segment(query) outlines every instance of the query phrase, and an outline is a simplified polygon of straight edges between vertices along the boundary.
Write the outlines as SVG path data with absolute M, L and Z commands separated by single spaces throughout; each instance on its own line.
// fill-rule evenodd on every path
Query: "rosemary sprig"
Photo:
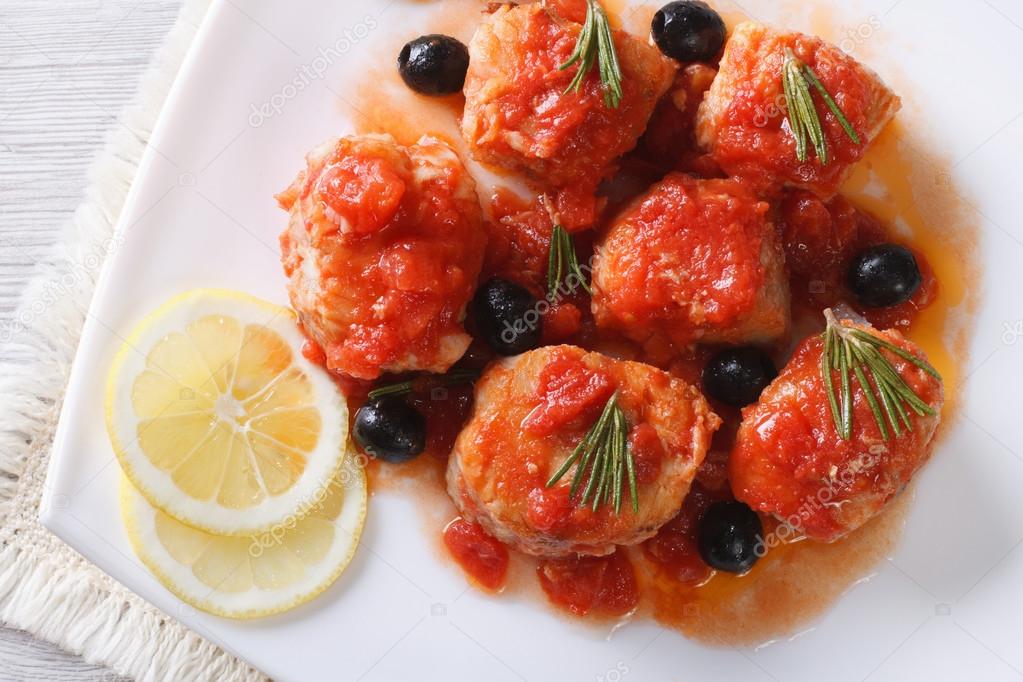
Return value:
M 565 70 L 578 63 L 577 72 L 565 92 L 579 92 L 586 76 L 596 62 L 603 87 L 605 104 L 610 108 L 618 108 L 623 95 L 622 86 L 622 73 L 607 15 L 597 0 L 587 0 L 587 12 L 575 48 L 569 59 L 559 66 L 559 70 Z
M 596 512 L 600 505 L 610 502 L 616 514 L 620 513 L 624 486 L 627 480 L 633 513 L 638 513 L 638 497 L 633 456 L 627 444 L 628 425 L 624 413 L 618 404 L 618 395 L 616 391 L 608 400 L 600 416 L 563 464 L 550 478 L 546 484 L 548 488 L 556 484 L 576 464 L 576 468 L 569 491 L 570 497 L 575 497 L 583 485 L 579 505 L 591 504 L 592 511 Z
M 816 90 L 828 108 L 833 113 L 848 137 L 857 145 L 861 144 L 860 138 L 833 98 L 827 91 L 811 67 L 800 62 L 790 48 L 785 48 L 782 72 L 782 83 L 789 124 L 796 142 L 796 152 L 799 162 L 805 162 L 808 158 L 808 140 L 812 145 L 815 152 L 822 165 L 827 165 L 830 160 L 827 142 L 820 119 L 811 95 L 811 87 Z
M 941 381 L 939 373 L 926 361 L 878 336 L 859 328 L 844 325 L 829 308 L 824 314 L 828 325 L 822 335 L 824 344 L 821 362 L 822 376 L 834 422 L 840 436 L 845 440 L 850 440 L 853 426 L 852 405 L 853 378 L 859 384 L 884 440 L 889 440 L 892 433 L 897 437 L 912 429 L 908 409 L 920 416 L 935 414 L 935 410 L 920 398 L 898 373 L 892 363 L 881 351 L 887 351 L 905 360 Z M 833 376 L 838 371 L 838 388 Z
M 574 277 L 576 281 L 587 293 L 592 295 L 592 292 L 581 269 L 572 239 L 568 232 L 560 224 L 553 227 L 550 241 L 547 276 L 547 285 L 548 299 L 554 300 L 566 278 Z M 576 285 L 571 285 L 568 290 L 573 292 Z
M 442 375 L 435 375 L 427 378 L 440 386 L 449 386 L 474 382 L 479 376 L 479 371 L 468 369 L 456 369 Z M 367 395 L 368 399 L 373 400 L 388 395 L 402 395 L 410 393 L 416 388 L 416 382 L 421 378 L 415 378 L 383 385 L 370 391 Z

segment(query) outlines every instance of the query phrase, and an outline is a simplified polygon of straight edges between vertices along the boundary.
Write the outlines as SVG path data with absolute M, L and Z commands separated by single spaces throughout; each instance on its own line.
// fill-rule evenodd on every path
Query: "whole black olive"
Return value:
M 697 0 L 683 0 L 669 3 L 655 13 L 651 26 L 652 36 L 659 49 L 667 56 L 681 62 L 702 61 L 711 61 L 720 51 L 726 39 L 726 27 L 720 15 L 705 3 Z
M 485 341 L 500 355 L 515 355 L 539 347 L 542 330 L 542 321 L 538 308 L 538 302 L 523 286 L 496 277 L 489 280 L 479 287 L 472 301 L 471 306 L 478 330 Z
M 744 573 L 752 567 L 763 552 L 763 528 L 759 517 L 750 507 L 739 501 L 715 502 L 708 507 L 700 519 L 697 533 L 699 552 L 705 563 L 713 568 L 732 573 Z
M 469 63 L 469 55 L 467 47 L 455 38 L 438 34 L 431 34 L 419 37 L 405 44 L 398 56 L 398 68 L 404 82 L 414 91 L 427 95 L 445 95 L 459 92 L 463 87 Z
M 353 430 L 353 437 L 366 453 L 374 457 L 390 463 L 400 463 L 408 461 L 420 454 L 426 447 L 426 418 L 398 395 L 387 395 L 368 402 L 361 407 L 356 414 Z
M 725 349 L 713 356 L 704 368 L 702 375 L 702 382 L 705 393 L 711 397 L 730 406 L 741 407 L 755 402 L 763 391 L 777 375 L 777 370 L 771 358 L 758 348 L 750 347 Z
M 904 247 L 893 244 L 881 244 L 866 249 L 857 255 L 850 264 L 847 281 L 850 291 L 862 305 L 873 308 L 893 306 L 909 300 L 922 284 L 921 272 L 913 253 Z

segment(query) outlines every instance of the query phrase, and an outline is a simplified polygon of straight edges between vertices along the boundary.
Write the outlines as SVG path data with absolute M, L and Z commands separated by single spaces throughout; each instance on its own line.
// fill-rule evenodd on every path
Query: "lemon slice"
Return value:
M 301 355 L 304 338 L 291 311 L 240 293 L 218 290 L 197 290 L 177 296 L 156 310 L 131 333 L 113 363 L 107 391 L 106 420 L 111 442 L 122 467 L 137 489 L 155 506 L 188 525 L 222 535 L 252 535 L 282 522 L 309 500 L 335 473 L 344 456 L 349 416 L 343 395 L 327 373 Z
M 363 527 L 367 505 L 366 473 L 360 468 L 350 463 L 330 480 L 305 510 L 305 517 L 288 519 L 281 526 L 252 537 L 218 536 L 185 525 L 152 506 L 132 485 L 126 477 L 122 477 L 121 509 L 128 536 L 136 554 L 166 588 L 191 606 L 218 615 L 235 618 L 262 617 L 293 608 L 315 597 L 332 584 L 348 565 L 356 549 Z

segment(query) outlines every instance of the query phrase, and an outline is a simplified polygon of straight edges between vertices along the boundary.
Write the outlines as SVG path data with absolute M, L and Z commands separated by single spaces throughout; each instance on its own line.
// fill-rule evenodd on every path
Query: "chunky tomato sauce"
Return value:
M 575 556 L 562 559 L 542 559 L 537 562 L 537 573 L 542 589 L 552 603 L 576 616 L 619 617 L 632 613 L 639 603 L 640 595 L 634 569 L 625 551 L 620 549 L 607 557 Z
M 527 417 L 523 425 L 526 430 L 540 436 L 549 435 L 564 431 L 572 422 L 583 421 L 592 422 L 615 390 L 615 386 L 607 372 L 589 367 L 577 358 L 559 357 L 545 366 L 541 372 L 536 393 L 540 403 Z
M 471 579 L 480 586 L 491 591 L 498 590 L 504 585 L 508 570 L 509 560 L 508 550 L 503 544 L 491 537 L 477 524 L 458 518 L 449 523 L 443 533 L 444 543 L 455 559 Z
M 922 277 L 921 286 L 907 302 L 886 308 L 869 308 L 858 306 L 846 284 L 846 274 L 855 255 L 870 246 L 893 241 L 900 243 L 901 239 L 892 237 L 881 223 L 866 211 L 857 208 L 841 195 L 825 202 L 806 190 L 787 191 L 780 204 L 779 223 L 792 282 L 791 288 L 795 305 L 801 305 L 808 313 L 817 313 L 843 302 L 850 305 L 879 329 L 910 327 L 920 312 L 937 299 L 938 281 L 927 259 L 921 251 L 913 249 Z
M 692 487 L 684 502 L 682 510 L 673 520 L 661 528 L 655 537 L 643 543 L 643 551 L 645 556 L 659 571 L 683 585 L 696 586 L 709 579 L 713 571 L 700 556 L 697 541 L 697 527 L 702 514 L 711 503 L 732 498 L 727 489 L 713 491 L 696 482 Z
M 484 277 L 498 276 L 520 284 L 539 296 L 544 292 L 550 240 L 554 224 L 541 196 L 532 202 L 527 202 L 509 190 L 500 187 L 489 202 L 488 219 L 484 224 L 488 239 L 484 267 Z
M 546 195 L 541 195 L 529 203 L 507 189 L 498 188 L 490 200 L 487 213 L 489 217 L 484 224 L 488 238 L 482 278 L 500 277 L 524 286 L 538 299 L 546 297 L 548 285 L 546 281 L 551 234 L 555 224 L 552 214 L 564 219 Z M 542 344 L 547 345 L 570 342 L 583 328 L 584 323 L 591 319 L 589 297 L 579 286 L 575 291 L 565 291 L 540 309 L 543 322 Z M 593 233 L 577 233 L 572 237 L 577 257 L 581 265 L 590 263 L 593 251 Z M 575 215 L 575 219 L 579 224 L 592 225 L 594 218 Z

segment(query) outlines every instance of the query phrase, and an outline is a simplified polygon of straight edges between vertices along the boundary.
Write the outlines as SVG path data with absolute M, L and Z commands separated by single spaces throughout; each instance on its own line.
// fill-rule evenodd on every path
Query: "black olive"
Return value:
M 921 285 L 922 277 L 914 255 L 907 248 L 894 244 L 882 244 L 867 248 L 853 259 L 848 272 L 848 286 L 854 296 L 862 305 L 873 308 L 892 306 L 909 300 Z
M 445 95 L 459 92 L 463 87 L 469 63 L 469 55 L 467 47 L 455 38 L 438 34 L 431 34 L 419 37 L 405 44 L 398 57 L 398 69 L 405 83 L 414 91 L 427 95 Z
M 368 402 L 361 407 L 356 414 L 353 431 L 353 437 L 366 453 L 374 457 L 390 463 L 401 463 L 413 459 L 424 450 L 426 443 L 426 418 L 398 395 L 387 395 Z
M 655 13 L 651 26 L 652 36 L 659 49 L 667 56 L 681 62 L 702 61 L 710 61 L 720 52 L 726 37 L 726 27 L 720 15 L 705 3 L 697 0 L 684 0 L 669 3 Z
M 763 391 L 777 375 L 777 370 L 771 358 L 758 348 L 748 347 L 725 349 L 713 356 L 704 368 L 702 375 L 702 382 L 705 393 L 720 402 L 736 407 L 741 407 L 755 402 Z
M 515 355 L 539 347 L 542 330 L 542 322 L 538 308 L 538 302 L 523 286 L 495 277 L 481 285 L 474 296 L 471 306 L 478 330 L 486 342 L 500 355 Z
M 737 501 L 715 502 L 708 507 L 700 519 L 698 529 L 698 548 L 703 561 L 713 568 L 732 573 L 743 573 L 749 570 L 763 553 L 764 548 L 762 524 L 758 515 L 745 504 Z

